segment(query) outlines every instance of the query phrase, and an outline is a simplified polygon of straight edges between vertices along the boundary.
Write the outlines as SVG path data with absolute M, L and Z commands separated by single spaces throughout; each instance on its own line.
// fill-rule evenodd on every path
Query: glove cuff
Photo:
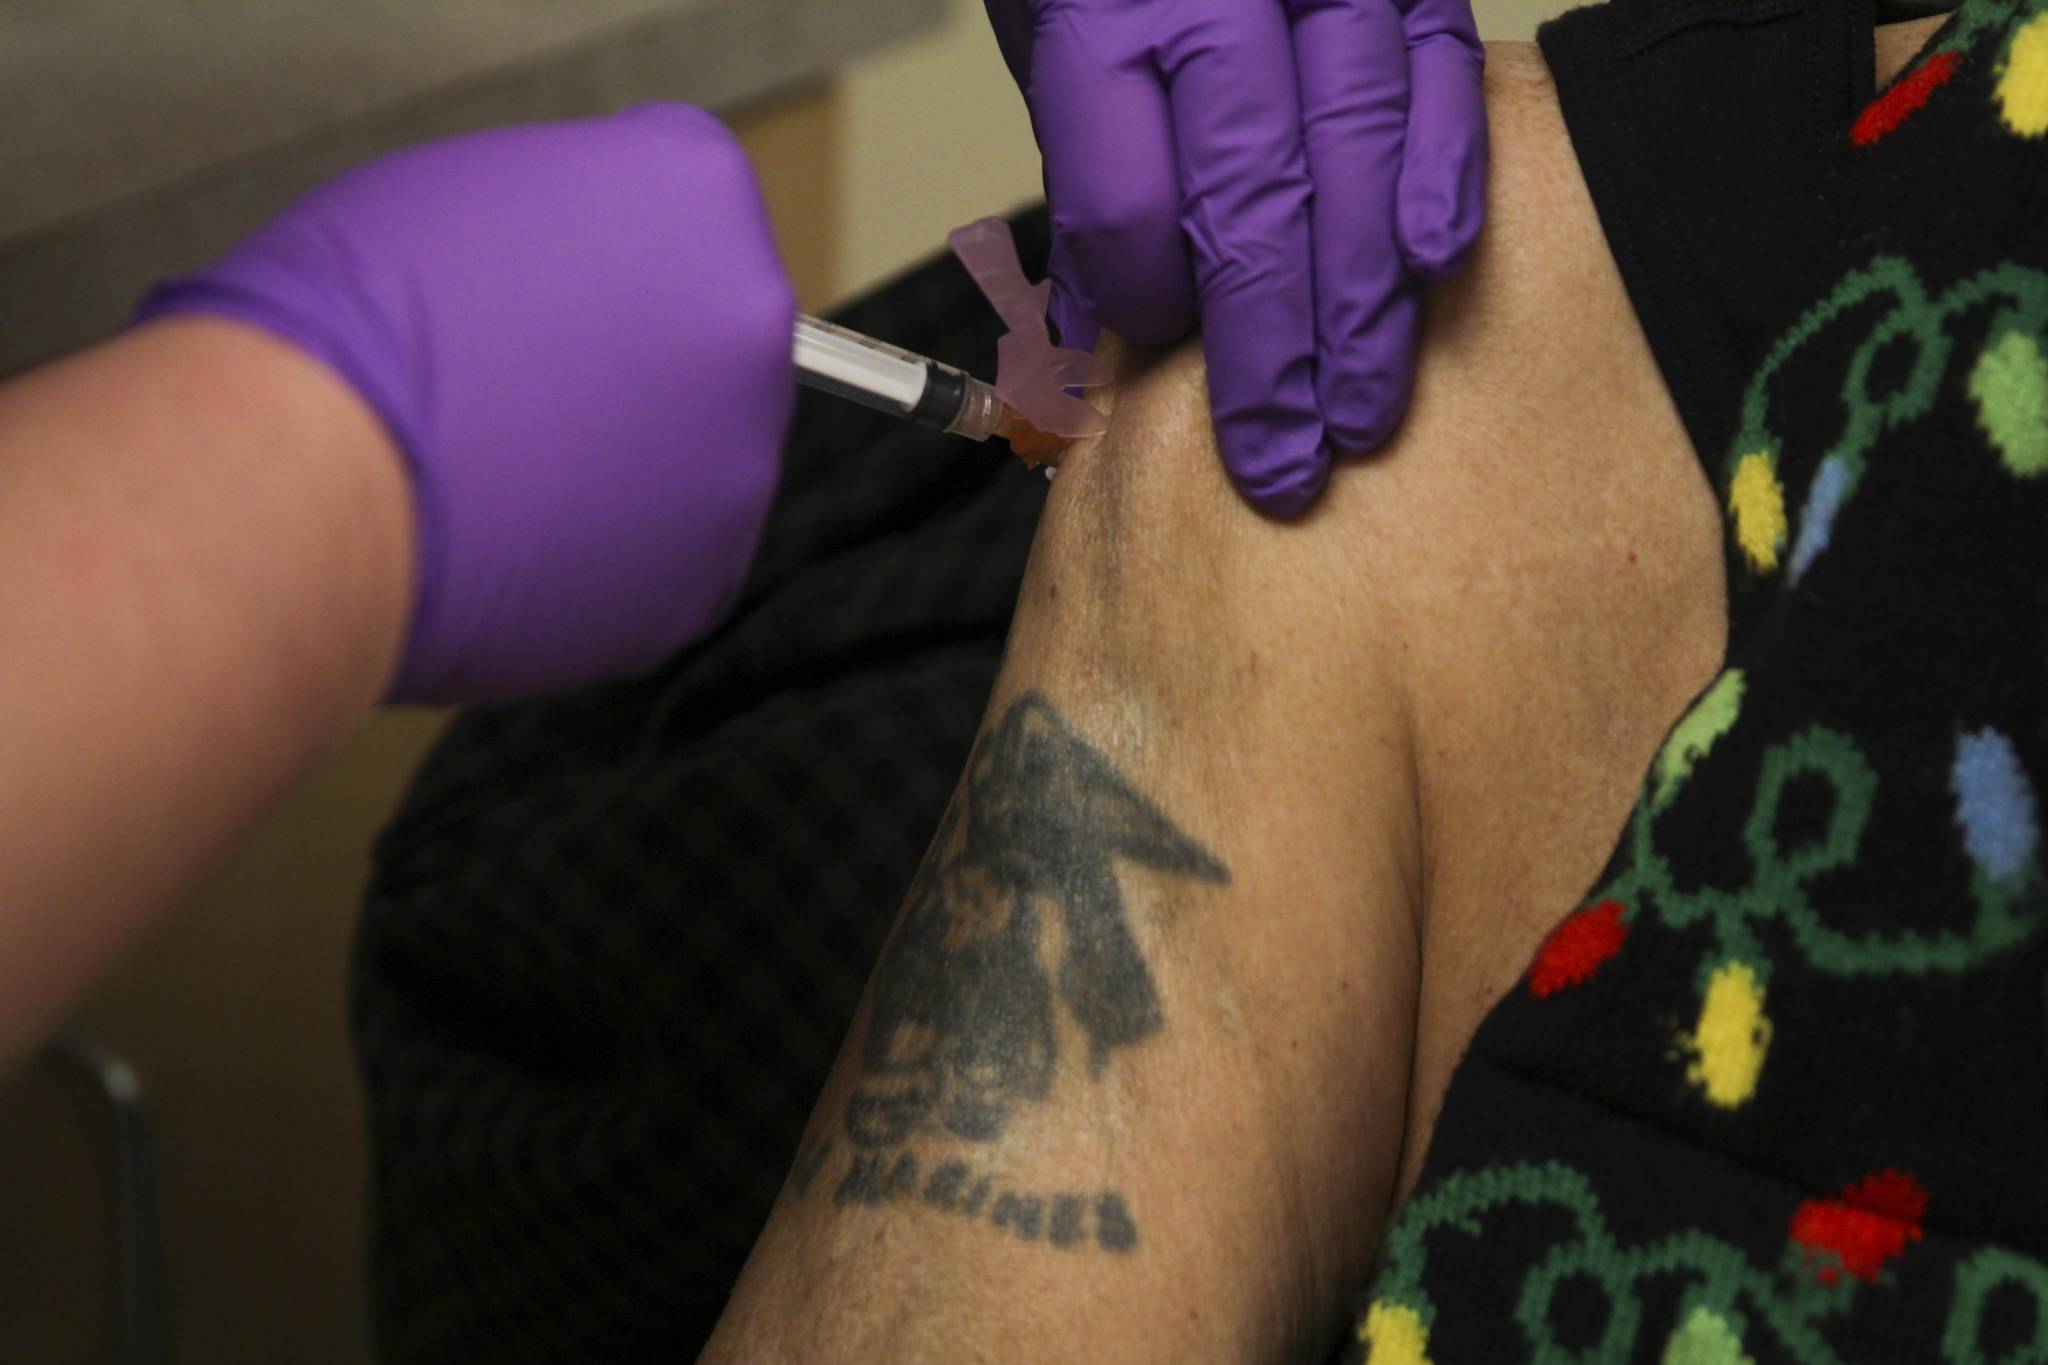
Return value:
M 385 693 L 385 702 L 428 699 L 421 645 L 434 606 L 432 586 L 443 558 L 443 532 L 435 492 L 417 455 L 426 434 L 422 415 L 430 409 L 409 376 L 420 371 L 406 364 L 401 331 L 370 298 L 348 283 L 349 274 L 317 266 L 295 252 L 258 239 L 212 266 L 156 285 L 137 306 L 133 325 L 175 316 L 213 316 L 255 327 L 309 356 L 335 373 L 367 404 L 390 436 L 406 467 L 414 501 L 414 569 L 407 637 L 401 660 Z

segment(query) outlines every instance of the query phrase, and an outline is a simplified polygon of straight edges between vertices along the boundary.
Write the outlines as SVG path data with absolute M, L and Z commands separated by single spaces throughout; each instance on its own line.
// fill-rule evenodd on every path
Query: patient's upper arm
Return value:
M 1417 387 L 1408 419 L 1387 449 L 1340 465 L 1321 504 L 1297 524 L 1272 523 L 1246 508 L 1227 487 L 1206 421 L 1199 347 L 1140 362 L 1116 394 L 1112 430 L 1098 448 L 1077 450 L 1055 486 L 1016 629 L 1024 648 L 1060 629 L 1091 633 L 1094 652 L 1142 681 L 1147 658 L 1173 656 L 1172 686 L 1226 699 L 1216 709 L 1256 724 L 1263 690 L 1284 685 L 1289 668 L 1325 679 L 1270 722 L 1341 737 L 1366 707 L 1395 705 L 1409 737 L 1420 840 L 1422 976 L 1404 1174 L 1411 1176 L 1450 1070 L 1485 1010 L 1514 981 L 1542 936 L 1596 877 L 1662 734 L 1719 665 L 1726 624 L 1715 499 L 1673 408 L 1601 232 L 1540 55 L 1532 45 L 1491 45 L 1486 82 L 1494 152 L 1489 223 L 1472 265 L 1428 300 Z M 1057 580 L 1092 584 L 1089 606 L 1034 614 L 1031 593 Z M 1185 645 L 1189 624 L 1211 635 L 1209 648 Z
M 1415 405 L 1391 447 L 1340 469 L 1318 507 L 1291 524 L 1261 518 L 1232 491 L 1214 449 L 1198 346 L 1129 359 L 1105 437 L 1071 451 L 1049 497 L 975 760 L 892 952 L 919 972 L 881 970 L 813 1120 L 807 1165 L 759 1243 L 710 1354 L 725 1358 L 1268 1359 L 1314 1344 L 1366 1267 L 1398 1175 L 1480 1010 L 1596 870 L 1662 730 L 1712 669 L 1721 643 L 1721 591 L 1715 510 L 1614 275 L 1534 49 L 1493 49 L 1487 80 L 1495 152 L 1491 224 L 1470 268 L 1431 300 Z M 1111 1050 L 1088 1047 L 1086 1019 L 1050 1001 L 1062 954 L 1097 922 L 1025 895 L 1019 867 L 1073 858 L 1103 820 L 1059 773 L 1086 769 L 1199 846 L 1198 876 L 1164 876 L 1128 857 L 1092 857 L 1085 891 L 1124 928 L 1145 1025 Z M 1012 1015 L 1037 1021 L 1036 1084 L 1003 1123 L 873 1127 L 862 1122 L 862 1076 L 904 1020 L 921 1047 L 944 1025 L 972 1040 Z M 1035 1207 L 1110 1210 L 1109 1236 L 1040 1238 L 1037 1217 L 996 1216 L 998 1183 Z M 965 978 L 994 925 L 1027 969 Z M 977 820 L 1001 836 L 964 860 L 955 851 Z M 954 1199 L 969 1169 L 992 1196 Z M 917 911 L 944 891 L 946 915 Z

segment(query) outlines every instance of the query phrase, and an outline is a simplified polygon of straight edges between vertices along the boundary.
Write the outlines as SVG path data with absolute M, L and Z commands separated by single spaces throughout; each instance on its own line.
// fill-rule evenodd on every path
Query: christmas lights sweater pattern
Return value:
M 1520 986 L 1488 1016 L 1451 1085 L 1416 1193 L 1393 1221 L 1344 1358 L 1373 1365 L 1510 1361 L 1749 1365 L 1886 1361 L 2048 1365 L 2048 887 L 2041 863 L 2040 784 L 2048 779 L 2048 34 L 2048 0 L 1969 0 L 1897 79 L 1832 131 L 1823 155 L 1784 234 L 1810 234 L 1813 290 L 1773 302 L 1780 320 L 1741 355 L 1725 388 L 1673 371 L 1709 349 L 1659 317 L 1600 160 L 1616 147 L 1573 116 L 1571 42 L 1605 43 L 1592 21 L 1546 45 L 1609 237 L 1726 511 L 1730 638 L 1726 668 L 1670 733 L 1596 888 L 1544 941 Z M 1729 0 L 1721 17 L 1752 23 L 1793 8 Z

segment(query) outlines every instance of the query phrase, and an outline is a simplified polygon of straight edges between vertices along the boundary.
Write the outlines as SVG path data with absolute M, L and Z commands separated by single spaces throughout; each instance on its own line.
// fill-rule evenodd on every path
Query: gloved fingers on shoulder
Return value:
M 1029 95 L 1044 162 L 1056 247 L 1056 295 L 1069 294 L 1062 334 L 1080 313 L 1140 345 L 1165 345 L 1192 330 L 1196 315 L 1188 252 L 1180 229 L 1181 196 L 1167 96 L 1154 71 L 1104 65 L 1100 47 L 1077 36 L 1068 25 L 1053 25 L 1036 35 Z
M 1068 249 L 1065 240 L 1056 238 L 1051 249 L 1048 271 L 1052 286 L 1048 315 L 1053 327 L 1058 345 L 1064 348 L 1092 353 L 1098 344 L 1102 328 L 1088 313 L 1075 286 L 1071 282 L 1074 270 L 1068 259 Z
M 1302 95 L 1306 156 L 1316 189 L 1311 211 L 1316 267 L 1317 396 L 1332 446 L 1358 453 L 1383 445 L 1403 415 L 1413 372 L 1414 308 L 1401 302 L 1413 288 L 1396 234 L 1394 204 L 1400 177 L 1409 106 L 1407 53 L 1401 13 L 1390 0 L 1295 0 L 1293 36 Z
M 1234 488 L 1251 504 L 1265 515 L 1288 519 L 1307 510 L 1321 494 L 1330 476 L 1331 457 L 1307 365 L 1292 366 L 1275 381 L 1270 372 L 1271 353 L 1247 353 L 1231 331 L 1212 317 L 1205 325 L 1204 338 L 1214 428 L 1223 462 Z
M 1167 56 L 1188 236 L 1201 308 L 1213 414 L 1224 462 L 1238 490 L 1268 515 L 1293 516 L 1313 502 L 1327 480 L 1329 455 L 1315 392 L 1316 320 L 1310 215 L 1311 185 L 1302 145 L 1302 118 L 1288 18 L 1279 5 L 1242 6 L 1218 0 L 1189 0 L 1192 21 Z
M 1267 516 L 1284 520 L 1304 514 L 1322 494 L 1330 476 L 1331 454 L 1320 442 L 1321 424 L 1296 413 L 1286 413 L 1287 422 L 1279 426 L 1268 416 L 1253 413 L 1240 419 L 1216 417 L 1217 436 L 1233 486 L 1246 501 Z
M 1415 285 L 1404 282 L 1382 295 L 1353 300 L 1346 331 L 1334 339 L 1326 338 L 1318 359 L 1317 392 L 1330 444 L 1338 451 L 1359 455 L 1379 449 L 1393 437 L 1405 416 L 1413 386 L 1419 338 L 1420 296 Z
M 1406 144 L 1396 204 L 1400 238 L 1409 267 L 1426 279 L 1444 278 L 1463 265 L 1478 237 L 1485 217 L 1488 158 L 1488 126 L 1483 94 L 1484 49 L 1478 38 L 1468 0 L 1413 0 L 1404 14 L 1411 91 Z
M 985 0 L 985 7 L 1001 53 L 1010 72 L 1021 91 L 1029 88 L 1032 65 L 1031 61 L 1033 42 L 1032 30 L 1034 18 L 1029 0 Z

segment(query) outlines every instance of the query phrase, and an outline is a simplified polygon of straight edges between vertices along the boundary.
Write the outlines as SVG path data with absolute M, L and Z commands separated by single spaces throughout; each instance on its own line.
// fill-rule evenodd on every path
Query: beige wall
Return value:
M 856 63 L 844 81 L 843 139 L 846 158 L 845 197 L 839 220 L 841 285 L 849 292 L 864 289 L 943 247 L 946 231 L 965 222 L 1036 199 L 1041 195 L 1037 157 L 1023 105 L 1005 70 L 979 0 L 954 0 L 946 29 Z M 1495 40 L 1529 39 L 1537 23 L 1567 7 L 1567 0 L 1474 0 L 1483 38 Z

